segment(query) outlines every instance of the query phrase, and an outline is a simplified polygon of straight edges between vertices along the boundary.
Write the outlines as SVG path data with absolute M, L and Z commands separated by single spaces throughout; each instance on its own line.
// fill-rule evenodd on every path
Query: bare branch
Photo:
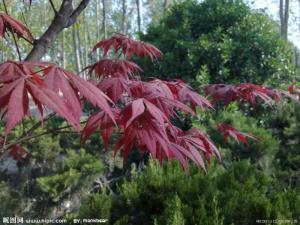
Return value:
M 13 142 L 7 143 L 9 144 L 4 144 L 0 149 L 0 160 L 5 156 L 9 149 L 21 143 L 27 142 L 28 141 L 45 135 L 52 134 L 62 133 L 66 133 L 66 131 L 61 131 L 72 127 L 71 125 L 66 125 L 66 126 L 55 128 L 56 129 L 47 130 L 41 133 L 28 135 L 26 136 L 22 136 Z M 88 121 L 81 121 L 83 122 L 79 122 L 82 124 L 86 123 Z M 73 132 L 69 131 L 68 133 L 79 133 L 77 132 Z

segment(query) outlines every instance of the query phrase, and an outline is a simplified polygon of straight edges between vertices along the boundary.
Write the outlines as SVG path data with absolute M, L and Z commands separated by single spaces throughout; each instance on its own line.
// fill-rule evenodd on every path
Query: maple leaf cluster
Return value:
M 206 95 L 210 97 L 213 103 L 223 102 L 226 107 L 231 103 L 234 102 L 242 103 L 240 102 L 249 102 L 254 108 L 258 100 L 270 106 L 273 105 L 274 101 L 281 102 L 285 96 L 286 98 L 286 93 L 282 91 L 275 89 L 269 88 L 259 85 L 244 83 L 236 85 L 219 84 L 215 84 L 207 85 L 205 88 Z
M 23 148 L 21 146 L 17 145 L 12 147 L 8 149 L 8 155 L 10 156 L 17 161 L 19 161 L 23 158 L 28 157 L 26 156 L 31 156 L 31 154 Z M 0 134 L 0 145 L 4 145 L 4 146 L 6 145 L 11 143 L 7 142 L 5 137 Z
M 102 49 L 104 58 L 93 64 L 85 68 L 90 74 L 94 74 L 97 79 L 96 85 L 119 107 L 113 107 L 113 112 L 116 119 L 116 125 L 112 120 L 105 112 L 101 111 L 96 113 L 89 118 L 82 132 L 82 142 L 86 141 L 93 133 L 99 130 L 106 147 L 113 132 L 116 128 L 121 136 L 115 145 L 115 155 L 122 149 L 122 155 L 126 158 L 136 146 L 142 154 L 149 152 L 153 158 L 158 160 L 162 163 L 166 159 L 177 159 L 182 165 L 187 170 L 189 160 L 193 161 L 200 167 L 205 170 L 205 161 L 210 162 L 211 156 L 216 156 L 219 161 L 221 158 L 218 150 L 207 134 L 195 128 L 184 131 L 172 124 L 172 119 L 179 117 L 178 111 L 191 115 L 194 115 L 198 106 L 201 110 L 214 109 L 213 104 L 206 98 L 198 94 L 189 86 L 180 80 L 166 81 L 155 79 L 143 81 L 139 74 L 142 71 L 139 66 L 129 60 L 133 54 L 140 57 L 148 57 L 152 60 L 156 59 L 163 54 L 153 45 L 142 42 L 129 39 L 122 34 L 118 34 L 108 39 L 96 44 L 93 50 L 100 48 Z M 231 131 L 230 136 L 237 135 L 239 141 L 245 142 L 243 134 L 250 138 L 252 136 L 245 133 L 240 133 Z
M 232 137 L 236 142 L 242 142 L 247 145 L 248 143 L 247 138 L 255 140 L 257 140 L 258 139 L 251 134 L 238 131 L 233 127 L 227 124 L 221 123 L 217 125 L 217 130 L 223 133 L 225 141 L 226 139 L 227 141 L 228 137 Z
M 150 153 L 153 158 L 158 160 L 162 163 L 165 159 L 177 159 L 187 171 L 190 160 L 205 170 L 212 156 L 221 159 L 218 149 L 208 135 L 195 128 L 185 131 L 175 126 L 171 121 L 175 118 L 179 118 L 181 112 L 187 115 L 194 115 L 198 106 L 201 110 L 214 109 L 214 104 L 223 101 L 226 106 L 234 101 L 239 102 L 246 101 L 255 106 L 258 100 L 270 105 L 275 101 L 281 101 L 288 93 L 252 84 L 244 84 L 234 85 L 216 84 L 205 86 L 205 92 L 208 98 L 198 94 L 189 86 L 181 80 L 166 81 L 155 79 L 144 81 L 140 75 L 142 69 L 136 64 L 130 60 L 133 55 L 140 57 L 149 57 L 153 62 L 163 55 L 156 47 L 148 43 L 130 39 L 123 34 L 116 34 L 110 38 L 99 42 L 94 46 L 93 50 L 102 49 L 103 57 L 97 62 L 85 68 L 95 79 L 89 82 L 71 72 L 47 62 L 25 62 L 7 61 L 0 64 L 0 111 L 6 121 L 5 135 L 6 135 L 27 116 L 30 116 L 30 107 L 35 104 L 43 121 L 44 109 L 48 108 L 67 120 L 76 130 L 81 131 L 80 120 L 82 112 L 83 103 L 87 101 L 94 105 L 99 110 L 89 117 L 81 133 L 82 144 L 94 133 L 99 130 L 105 146 L 107 148 L 113 133 L 117 132 L 119 137 L 114 147 L 115 156 L 121 149 L 125 160 L 136 146 L 142 154 Z M 28 28 L 18 21 L 5 14 L 0 13 L 0 37 L 9 31 L 31 42 L 33 39 Z M 247 138 L 256 139 L 250 134 L 240 132 L 229 125 L 221 124 L 216 128 L 226 139 L 230 136 L 236 140 L 247 144 Z M 27 151 L 16 145 L 11 145 L 10 154 L 18 160 Z M 290 93 L 295 92 L 296 88 L 290 88 Z
M 298 99 L 300 100 L 300 85 L 294 84 L 290 86 L 289 89 L 288 88 L 290 94 L 298 95 Z
M 36 105 L 42 119 L 44 107 L 51 109 L 69 122 L 76 130 L 80 130 L 81 102 L 81 97 L 90 102 L 94 105 L 100 108 L 114 119 L 108 102 L 110 99 L 99 89 L 87 81 L 74 74 L 63 69 L 53 64 L 42 62 L 21 62 L 7 61 L 0 64 L 0 110 L 6 111 L 6 127 L 5 132 L 8 133 L 26 116 L 30 116 L 30 99 L 32 99 L 32 103 Z

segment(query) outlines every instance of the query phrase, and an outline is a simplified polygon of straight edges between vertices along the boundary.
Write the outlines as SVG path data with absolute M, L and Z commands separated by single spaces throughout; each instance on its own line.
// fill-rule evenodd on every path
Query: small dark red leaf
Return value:
M 217 126 L 217 130 L 223 133 L 224 135 L 224 139 L 227 140 L 229 136 L 233 138 L 236 142 L 243 142 L 244 144 L 248 144 L 248 142 L 246 138 L 250 138 L 251 139 L 256 140 L 258 139 L 251 134 L 246 133 L 238 131 L 233 127 L 227 124 L 221 123 Z

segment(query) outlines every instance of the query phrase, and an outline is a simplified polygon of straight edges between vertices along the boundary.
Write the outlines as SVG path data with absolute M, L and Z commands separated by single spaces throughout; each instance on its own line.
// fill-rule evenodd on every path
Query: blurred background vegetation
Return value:
M 66 218 L 71 222 L 73 218 L 98 218 L 108 219 L 107 224 L 162 224 L 172 225 L 195 224 L 220 225 L 225 224 L 248 225 L 255 224 L 258 219 L 277 219 L 300 220 L 300 108 L 299 104 L 288 101 L 271 109 L 263 105 L 255 109 L 248 105 L 243 105 L 241 109 L 234 104 L 229 105 L 226 109 L 217 106 L 216 111 L 206 112 L 199 111 L 195 118 L 187 118 L 183 126 L 193 125 L 206 131 L 215 142 L 222 154 L 222 164 L 212 161 L 207 174 L 192 164 L 187 175 L 176 162 L 165 162 L 162 167 L 149 158 L 142 172 L 133 162 L 130 176 L 124 175 L 122 158 L 114 158 L 111 149 L 105 151 L 99 135 L 93 135 L 84 146 L 80 144 L 79 134 L 72 131 L 51 134 L 28 142 L 23 146 L 31 155 L 20 160 L 0 161 L 0 217 L 19 216 L 26 218 Z M 154 44 L 164 53 L 164 57 L 153 64 L 146 60 L 136 60 L 144 71 L 144 77 L 158 77 L 164 79 L 183 79 L 201 93 L 202 85 L 210 83 L 237 83 L 250 82 L 285 89 L 293 82 L 299 82 L 299 71 L 294 45 L 283 38 L 279 31 L 280 25 L 261 12 L 252 10 L 250 6 L 238 0 L 173 1 L 161 1 L 157 0 L 139 1 L 142 5 L 141 11 L 143 16 L 139 24 L 136 11 L 137 1 L 106 1 L 94 0 L 81 15 L 76 25 L 64 31 L 44 59 L 57 63 L 66 68 L 79 72 L 87 65 L 95 61 L 100 56 L 89 53 L 96 42 L 116 32 L 123 32 L 128 35 Z M 29 26 L 35 36 L 41 35 L 51 21 L 53 13 L 47 0 L 33 1 L 31 6 L 15 0 L 7 2 L 9 12 Z M 257 137 L 258 141 L 249 141 L 249 145 L 238 144 L 233 141 L 225 142 L 221 134 L 214 129 L 219 122 L 231 124 L 239 130 L 251 133 Z M 16 58 L 16 50 L 12 41 L 8 39 L 1 42 L 1 61 Z M 50 129 L 65 125 L 63 121 L 55 117 L 39 129 Z M 31 48 L 25 42 L 19 41 L 23 58 Z M 19 136 L 22 132 L 22 125 L 12 135 Z M 86 114 L 92 113 L 92 107 L 86 105 Z M 23 126 L 28 126 L 35 121 L 25 121 Z M 52 1 L 58 6 L 61 1 Z

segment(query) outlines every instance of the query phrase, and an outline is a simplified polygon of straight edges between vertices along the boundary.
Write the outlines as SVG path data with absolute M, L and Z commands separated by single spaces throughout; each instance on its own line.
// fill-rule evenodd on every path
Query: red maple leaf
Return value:
M 99 77 L 121 77 L 128 78 L 128 76 L 132 76 L 140 71 L 142 71 L 140 67 L 136 64 L 130 61 L 128 61 L 124 59 L 102 59 L 97 62 L 96 63 L 85 68 L 84 70 L 88 70 L 89 74 L 93 73 L 93 72 Z
M 17 145 L 15 146 L 14 146 L 8 149 L 7 153 L 17 161 L 21 160 L 23 157 L 30 156 L 31 154 L 23 148 L 21 146 Z M 1 135 L 0 136 L 0 145 L 5 145 L 10 143 L 5 141 L 5 137 Z
M 65 119 L 75 128 L 79 131 L 79 118 L 81 110 L 79 102 L 78 91 L 86 99 L 106 112 L 113 120 L 113 115 L 107 102 L 109 98 L 95 86 L 79 77 L 52 64 L 42 63 L 16 62 L 8 61 L 7 62 L 0 64 L 0 110 L 7 106 L 7 110 L 6 133 L 10 132 L 25 116 L 29 114 L 29 96 L 31 96 L 33 101 L 39 110 L 42 118 L 43 112 L 43 106 L 45 106 L 56 112 Z
M 8 31 L 13 33 L 20 37 L 24 38 L 26 40 L 31 43 L 33 43 L 33 37 L 29 30 L 24 24 L 10 16 L 4 13 L 0 12 L 0 36 L 4 37 L 6 32 Z
M 79 120 L 81 110 L 79 100 L 78 92 L 88 101 L 94 105 L 98 107 L 107 113 L 112 119 L 114 122 L 114 117 L 109 106 L 108 101 L 111 102 L 110 98 L 107 97 L 101 90 L 91 83 L 70 72 L 63 69 L 53 64 L 43 70 L 43 78 L 44 76 L 46 86 L 57 93 L 61 92 L 66 101 L 67 104 L 74 114 L 75 118 Z
M 297 85 L 293 84 L 295 85 L 290 85 L 288 89 L 290 94 L 294 95 L 298 95 L 298 99 L 295 100 L 300 100 L 300 85 Z
M 75 128 L 79 128 L 79 124 L 68 110 L 66 106 L 59 96 L 51 90 L 46 87 L 43 83 L 42 79 L 37 74 L 32 71 L 32 66 L 28 63 L 22 63 L 7 61 L 7 62 L 0 64 L 0 76 L 2 81 L 0 91 L 0 100 L 1 102 L 0 109 L 7 106 L 8 110 L 7 110 L 6 133 L 10 132 L 28 113 L 29 105 L 29 95 L 31 95 L 35 103 L 41 111 L 42 109 L 42 104 L 48 107 L 69 121 Z
M 236 101 L 239 103 L 243 101 L 247 101 L 253 106 L 255 106 L 258 99 L 267 104 L 271 106 L 274 101 L 282 101 L 283 93 L 277 90 L 273 89 L 267 88 L 263 86 L 252 84 L 247 84 L 242 84 L 237 85 L 215 84 L 206 86 L 205 91 L 207 96 L 211 98 L 214 103 L 221 101 L 223 101 L 226 106 L 230 104 L 231 102 Z
M 254 139 L 252 140 L 256 140 L 258 139 L 251 134 L 246 133 L 238 131 L 233 127 L 227 124 L 221 123 L 217 126 L 217 130 L 223 133 L 224 135 L 224 139 L 227 140 L 229 136 L 230 137 L 231 137 L 237 142 L 243 142 L 244 144 L 248 144 L 247 138 Z
M 99 48 L 103 48 L 104 56 L 107 56 L 108 51 L 111 49 L 116 53 L 120 50 L 125 57 L 126 55 L 129 60 L 133 54 L 137 55 L 139 57 L 145 57 L 145 56 L 149 57 L 152 61 L 162 56 L 162 54 L 159 49 L 152 45 L 151 44 L 140 41 L 134 40 L 128 38 L 123 34 L 120 33 L 108 39 L 99 42 L 94 46 L 93 51 L 95 51 Z
M 12 157 L 15 159 L 13 160 L 19 161 L 23 158 L 27 156 L 30 156 L 30 153 L 20 146 L 16 145 L 18 146 L 15 146 L 8 150 L 8 154 Z
M 194 111 L 195 111 L 195 107 L 198 106 L 202 109 L 209 108 L 213 109 L 213 107 L 211 103 L 204 97 L 193 91 L 191 87 L 190 87 L 182 81 L 181 80 L 178 80 L 169 82 L 165 81 L 161 81 L 163 82 L 168 86 L 176 99 L 183 103 L 190 103 Z
M 161 83 L 157 80 L 150 81 L 152 82 L 132 81 L 130 84 L 130 96 L 134 99 L 140 98 L 142 97 L 155 105 L 169 118 L 176 116 L 175 108 L 180 109 L 185 112 L 187 113 L 194 114 L 194 112 L 187 106 L 181 102 L 177 100 L 171 91 L 168 86 L 163 83 Z
M 82 132 L 81 137 L 81 142 L 84 143 L 91 135 L 93 133 L 97 130 L 99 130 L 101 134 L 105 147 L 107 148 L 109 140 L 112 134 L 115 124 L 111 117 L 106 113 L 102 111 L 94 114 L 95 115 L 90 116 Z M 113 111 L 115 119 L 116 118 L 118 118 L 119 113 L 116 108 Z
M 125 103 L 125 98 L 126 94 L 128 96 L 130 93 L 129 83 L 130 81 L 125 79 L 121 77 L 114 77 L 112 78 L 103 80 L 96 86 L 105 93 L 108 97 L 112 99 L 114 103 L 118 103 L 116 102 L 121 99 L 122 103 Z
M 170 123 L 168 119 L 164 113 L 158 108 L 146 99 L 141 98 L 133 101 L 120 112 L 120 125 L 124 130 L 124 138 L 120 142 L 124 145 L 123 150 L 123 155 L 126 157 L 129 153 L 134 145 L 140 146 L 147 145 L 150 137 L 153 139 L 151 143 L 157 142 L 161 144 L 165 151 L 168 151 L 167 147 L 169 142 L 166 131 L 165 127 L 165 123 Z M 152 148 L 148 150 L 151 152 L 153 150 Z M 118 148 L 114 150 L 117 152 Z M 122 146 L 120 144 L 119 148 Z

